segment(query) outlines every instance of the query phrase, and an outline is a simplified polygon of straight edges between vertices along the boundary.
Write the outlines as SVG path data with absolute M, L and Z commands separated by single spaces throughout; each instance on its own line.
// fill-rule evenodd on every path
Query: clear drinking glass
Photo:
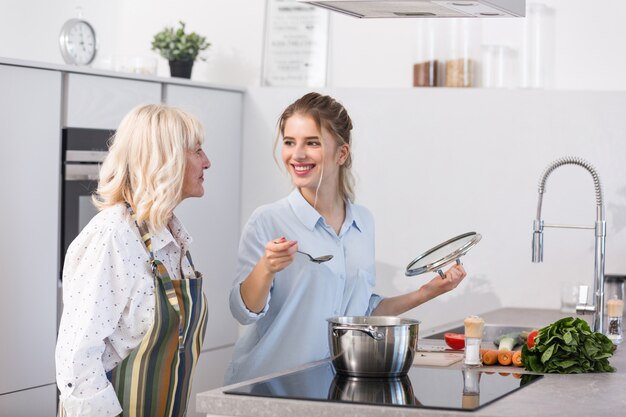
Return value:
M 606 274 L 605 279 L 604 296 L 605 300 L 615 299 L 624 300 L 624 281 L 626 278 L 626 276 L 622 275 L 616 275 Z
M 483 48 L 483 56 L 481 65 L 482 79 L 482 86 L 489 88 L 512 88 L 516 86 L 516 71 L 517 51 L 512 48 L 505 45 L 485 45 Z
M 561 304 L 560 311 L 564 313 L 576 313 L 576 306 L 578 302 L 579 292 L 579 288 L 580 284 L 563 283 L 561 287 Z
M 527 7 L 527 11 L 524 29 L 524 47 L 523 86 L 530 88 L 550 88 L 554 86 L 554 58 L 556 49 L 555 44 L 555 10 L 542 3 L 530 3 Z

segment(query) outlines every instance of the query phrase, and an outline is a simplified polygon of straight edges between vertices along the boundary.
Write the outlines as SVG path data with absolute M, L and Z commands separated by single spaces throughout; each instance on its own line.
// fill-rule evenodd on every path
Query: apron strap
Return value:
M 186 251 L 186 256 L 188 261 L 194 272 L 195 278 L 201 278 L 204 276 L 199 272 L 197 271 L 193 263 L 189 250 Z
M 132 219 L 138 228 L 144 244 L 149 254 L 152 271 L 154 276 L 160 280 L 165 290 L 168 301 L 179 317 L 179 350 L 184 350 L 184 336 L 182 318 L 179 302 L 177 295 L 168 271 L 164 264 L 155 258 L 153 253 L 151 241 L 151 236 L 145 221 L 141 225 L 137 222 L 135 214 L 131 206 L 127 203 L 127 207 Z M 198 275 L 193 265 L 188 249 L 186 255 L 196 276 Z

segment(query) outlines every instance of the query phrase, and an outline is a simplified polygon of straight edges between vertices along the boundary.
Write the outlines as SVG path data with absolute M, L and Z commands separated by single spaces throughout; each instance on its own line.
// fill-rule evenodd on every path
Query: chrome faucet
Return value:
M 548 227 L 554 228 L 595 229 L 594 289 L 595 298 L 593 304 L 588 304 L 587 299 L 588 286 L 581 286 L 579 294 L 579 301 L 575 311 L 579 314 L 593 312 L 592 331 L 603 332 L 604 280 L 605 254 L 606 225 L 601 186 L 599 177 L 593 166 L 585 160 L 575 157 L 564 157 L 553 162 L 544 170 L 539 181 L 537 215 L 533 223 L 532 258 L 532 262 L 538 263 L 543 261 L 543 229 Z M 595 187 L 596 205 L 596 220 L 594 226 L 578 226 L 555 224 L 545 224 L 541 218 L 542 201 L 547 178 L 556 168 L 569 164 L 577 165 L 586 169 L 592 175 Z

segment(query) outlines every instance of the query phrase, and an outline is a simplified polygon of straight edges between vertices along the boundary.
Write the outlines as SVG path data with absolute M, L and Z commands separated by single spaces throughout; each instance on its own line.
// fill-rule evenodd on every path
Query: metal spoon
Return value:
M 320 264 L 331 260 L 333 257 L 333 255 L 326 255 L 317 257 L 313 257 L 309 254 L 298 250 L 297 252 L 307 256 L 312 262 Z

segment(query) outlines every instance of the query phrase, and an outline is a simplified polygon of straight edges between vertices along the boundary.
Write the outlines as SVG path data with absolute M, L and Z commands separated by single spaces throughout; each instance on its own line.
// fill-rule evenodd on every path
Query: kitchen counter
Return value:
M 327 417 L 334 416 L 393 417 L 397 416 L 444 417 L 452 416 L 511 417 L 525 416 L 584 417 L 599 415 L 620 415 L 626 412 L 626 398 L 624 391 L 626 384 L 626 345 L 621 345 L 610 360 L 611 365 L 617 368 L 617 372 L 575 375 L 545 375 L 542 379 L 474 412 L 377 406 L 331 402 L 293 400 L 223 394 L 223 390 L 240 385 L 247 385 L 250 381 L 198 394 L 196 403 L 197 411 L 208 415 L 261 417 L 270 416 L 282 417 L 295 416 Z M 554 310 L 504 308 L 481 315 L 487 323 L 534 327 L 542 327 L 568 315 Z M 461 320 L 450 325 L 430 330 L 425 335 L 458 325 Z M 449 369 L 462 368 L 460 362 L 449 367 Z M 302 369 L 315 365 L 309 364 L 297 369 Z M 581 317 L 590 320 L 591 315 Z M 499 371 L 498 367 L 492 367 L 494 371 Z

